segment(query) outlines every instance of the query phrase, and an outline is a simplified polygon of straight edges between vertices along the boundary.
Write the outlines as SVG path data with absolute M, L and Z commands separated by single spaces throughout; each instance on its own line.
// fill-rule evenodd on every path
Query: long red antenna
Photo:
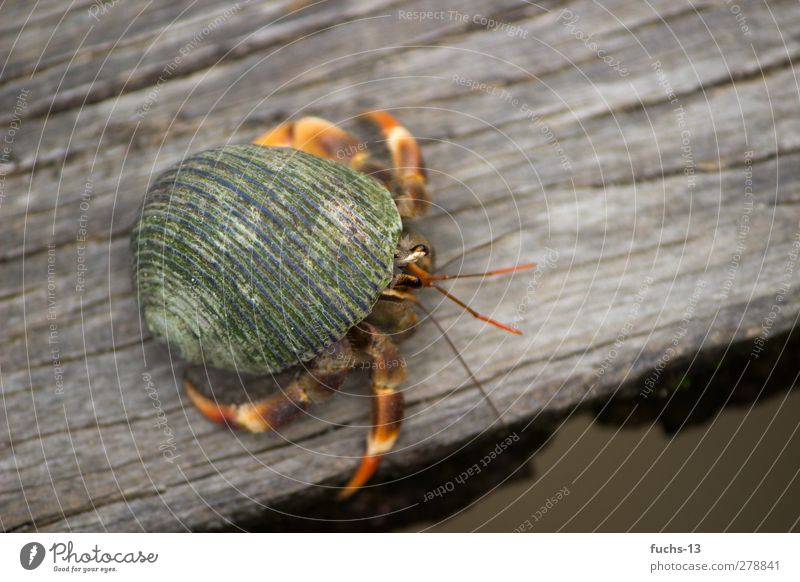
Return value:
M 524 270 L 528 270 L 536 267 L 536 263 L 527 263 L 518 265 L 494 270 L 481 273 L 462 274 L 454 275 L 428 275 L 428 280 L 435 281 L 469 278 L 484 277 L 494 276 L 512 273 Z
M 489 271 L 485 273 L 479 273 L 463 275 L 431 275 L 413 263 L 409 263 L 406 268 L 419 278 L 423 286 L 434 288 L 440 293 L 460 306 L 477 319 L 484 321 L 504 330 L 518 335 L 522 335 L 522 331 L 481 314 L 456 297 L 450 292 L 442 287 L 436 285 L 433 281 L 473 277 L 491 276 L 505 274 L 528 269 L 535 267 L 535 263 L 528 263 L 510 267 Z
M 522 331 L 502 323 L 487 316 L 481 314 L 470 307 L 465 303 L 440 286 L 433 284 L 426 285 L 433 288 L 454 302 L 459 305 L 476 318 L 496 326 L 504 330 L 518 335 L 522 335 Z

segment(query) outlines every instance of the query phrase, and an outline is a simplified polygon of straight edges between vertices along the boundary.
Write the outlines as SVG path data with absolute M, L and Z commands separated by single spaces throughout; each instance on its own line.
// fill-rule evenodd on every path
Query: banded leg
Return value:
M 289 384 L 279 392 L 262 399 L 236 404 L 220 402 L 213 394 L 209 396 L 199 389 L 188 376 L 184 376 L 184 388 L 191 401 L 208 419 L 252 432 L 261 432 L 277 428 L 294 420 L 311 405 L 326 399 L 339 389 L 352 365 L 352 352 L 348 341 L 344 339 L 336 343 L 322 355 L 313 360 L 309 368 L 300 370 Z
M 355 169 L 371 175 L 389 185 L 393 176 L 384 166 L 371 159 L 365 144 L 329 121 L 318 117 L 307 116 L 295 121 L 286 122 L 261 135 L 251 143 L 257 145 L 279 147 L 290 147 L 351 166 Z
M 382 164 L 371 157 L 365 144 L 329 121 L 318 117 L 308 116 L 295 121 L 285 122 L 259 136 L 252 143 L 258 145 L 277 147 L 291 147 L 348 165 L 381 181 L 392 191 L 401 217 L 412 218 L 423 215 L 428 209 L 429 196 L 426 183 L 426 171 L 419 147 L 413 135 L 390 114 L 384 111 L 368 111 L 359 116 L 377 127 L 386 142 L 392 161 L 393 169 L 389 170 Z
M 429 205 L 430 197 L 427 188 L 427 174 L 421 152 L 416 140 L 410 132 L 393 116 L 387 112 L 378 110 L 362 113 L 360 117 L 378 126 L 386 142 L 387 147 L 391 155 L 395 180 L 395 199 L 401 218 L 412 218 L 420 216 L 426 213 Z
M 372 417 L 372 426 L 368 435 L 366 451 L 356 472 L 340 493 L 340 497 L 348 497 L 357 491 L 374 474 L 383 455 L 392 449 L 399 433 L 404 411 L 403 394 L 395 391 L 405 378 L 406 374 L 399 350 L 393 342 L 375 326 L 366 322 L 363 322 L 351 330 L 350 334 L 356 347 L 364 351 L 372 360 L 372 390 L 373 394 Z

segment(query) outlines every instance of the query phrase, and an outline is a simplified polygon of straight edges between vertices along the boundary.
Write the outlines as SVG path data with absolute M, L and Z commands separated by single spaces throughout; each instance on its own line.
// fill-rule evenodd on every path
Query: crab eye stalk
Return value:
M 394 255 L 395 262 L 397 266 L 403 267 L 415 262 L 429 255 L 430 252 L 428 247 L 423 244 L 418 244 L 408 250 L 401 248 L 397 250 Z

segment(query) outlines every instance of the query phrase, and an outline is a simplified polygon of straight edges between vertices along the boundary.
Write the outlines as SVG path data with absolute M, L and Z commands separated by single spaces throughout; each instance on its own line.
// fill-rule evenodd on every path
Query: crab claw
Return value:
M 367 448 L 359 466 L 347 484 L 339 493 L 340 499 L 349 497 L 368 481 L 375 472 L 383 455 L 392 448 L 399 434 L 404 410 L 403 395 L 391 389 L 384 388 L 375 391 L 373 406 L 372 426 L 367 441 Z

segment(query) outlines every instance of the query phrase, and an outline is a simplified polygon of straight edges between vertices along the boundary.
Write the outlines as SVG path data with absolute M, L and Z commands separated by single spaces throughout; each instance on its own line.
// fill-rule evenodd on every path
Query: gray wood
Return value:
M 795 0 L 742 5 L 749 35 L 724 2 L 572 1 L 565 6 L 580 19 L 568 28 L 556 2 L 339 2 L 304 8 L 297 2 L 241 2 L 231 8 L 212 1 L 155 3 L 125 0 L 92 17 L 92 2 L 5 3 L 0 31 L 0 133 L 14 143 L 0 161 L 0 316 L 5 332 L 0 340 L 0 526 L 5 530 L 175 530 L 222 529 L 257 523 L 266 528 L 297 500 L 333 504 L 324 488 L 344 482 L 362 450 L 368 407 L 366 399 L 344 393 L 278 435 L 235 434 L 205 421 L 180 392 L 181 363 L 142 331 L 128 273 L 128 236 L 141 199 L 153 176 L 192 151 L 229 141 L 244 143 L 278 120 L 309 113 L 344 122 L 364 108 L 392 108 L 423 143 L 436 208 L 416 225 L 430 235 L 444 270 L 470 272 L 534 259 L 544 266 L 508 279 L 452 285 L 474 307 L 504 321 L 516 321 L 525 334 L 521 338 L 484 326 L 431 293 L 424 299 L 510 426 L 536 426 L 619 392 L 635 398 L 669 349 L 671 363 L 738 345 L 747 359 L 776 301 L 782 310 L 767 326 L 766 344 L 781 345 L 800 313 L 796 256 L 800 215 L 800 124 L 797 74 L 791 65 L 800 52 L 800 8 Z M 433 462 L 476 439 L 504 431 L 435 325 L 428 323 L 402 346 L 408 363 L 407 416 L 402 436 L 379 477 L 399 478 L 422 468 L 434 483 L 451 477 Z M 468 18 L 400 19 L 400 11 L 455 10 Z M 152 399 L 156 394 L 174 445 L 172 461 L 164 457 L 165 434 Z M 626 67 L 624 75 L 596 56 L 591 41 Z M 521 31 L 491 29 L 471 20 L 484 15 Z M 356 372 L 349 386 L 356 395 L 367 394 L 365 376 Z M 52 347 L 57 347 L 64 389 L 54 379 Z M 84 290 L 76 291 L 80 256 L 86 267 Z M 745 179 L 752 170 L 752 197 L 747 196 Z M 684 158 L 682 130 L 692 155 Z M 669 87 L 658 82 L 657 61 Z M 659 380 L 656 391 L 672 389 Z

